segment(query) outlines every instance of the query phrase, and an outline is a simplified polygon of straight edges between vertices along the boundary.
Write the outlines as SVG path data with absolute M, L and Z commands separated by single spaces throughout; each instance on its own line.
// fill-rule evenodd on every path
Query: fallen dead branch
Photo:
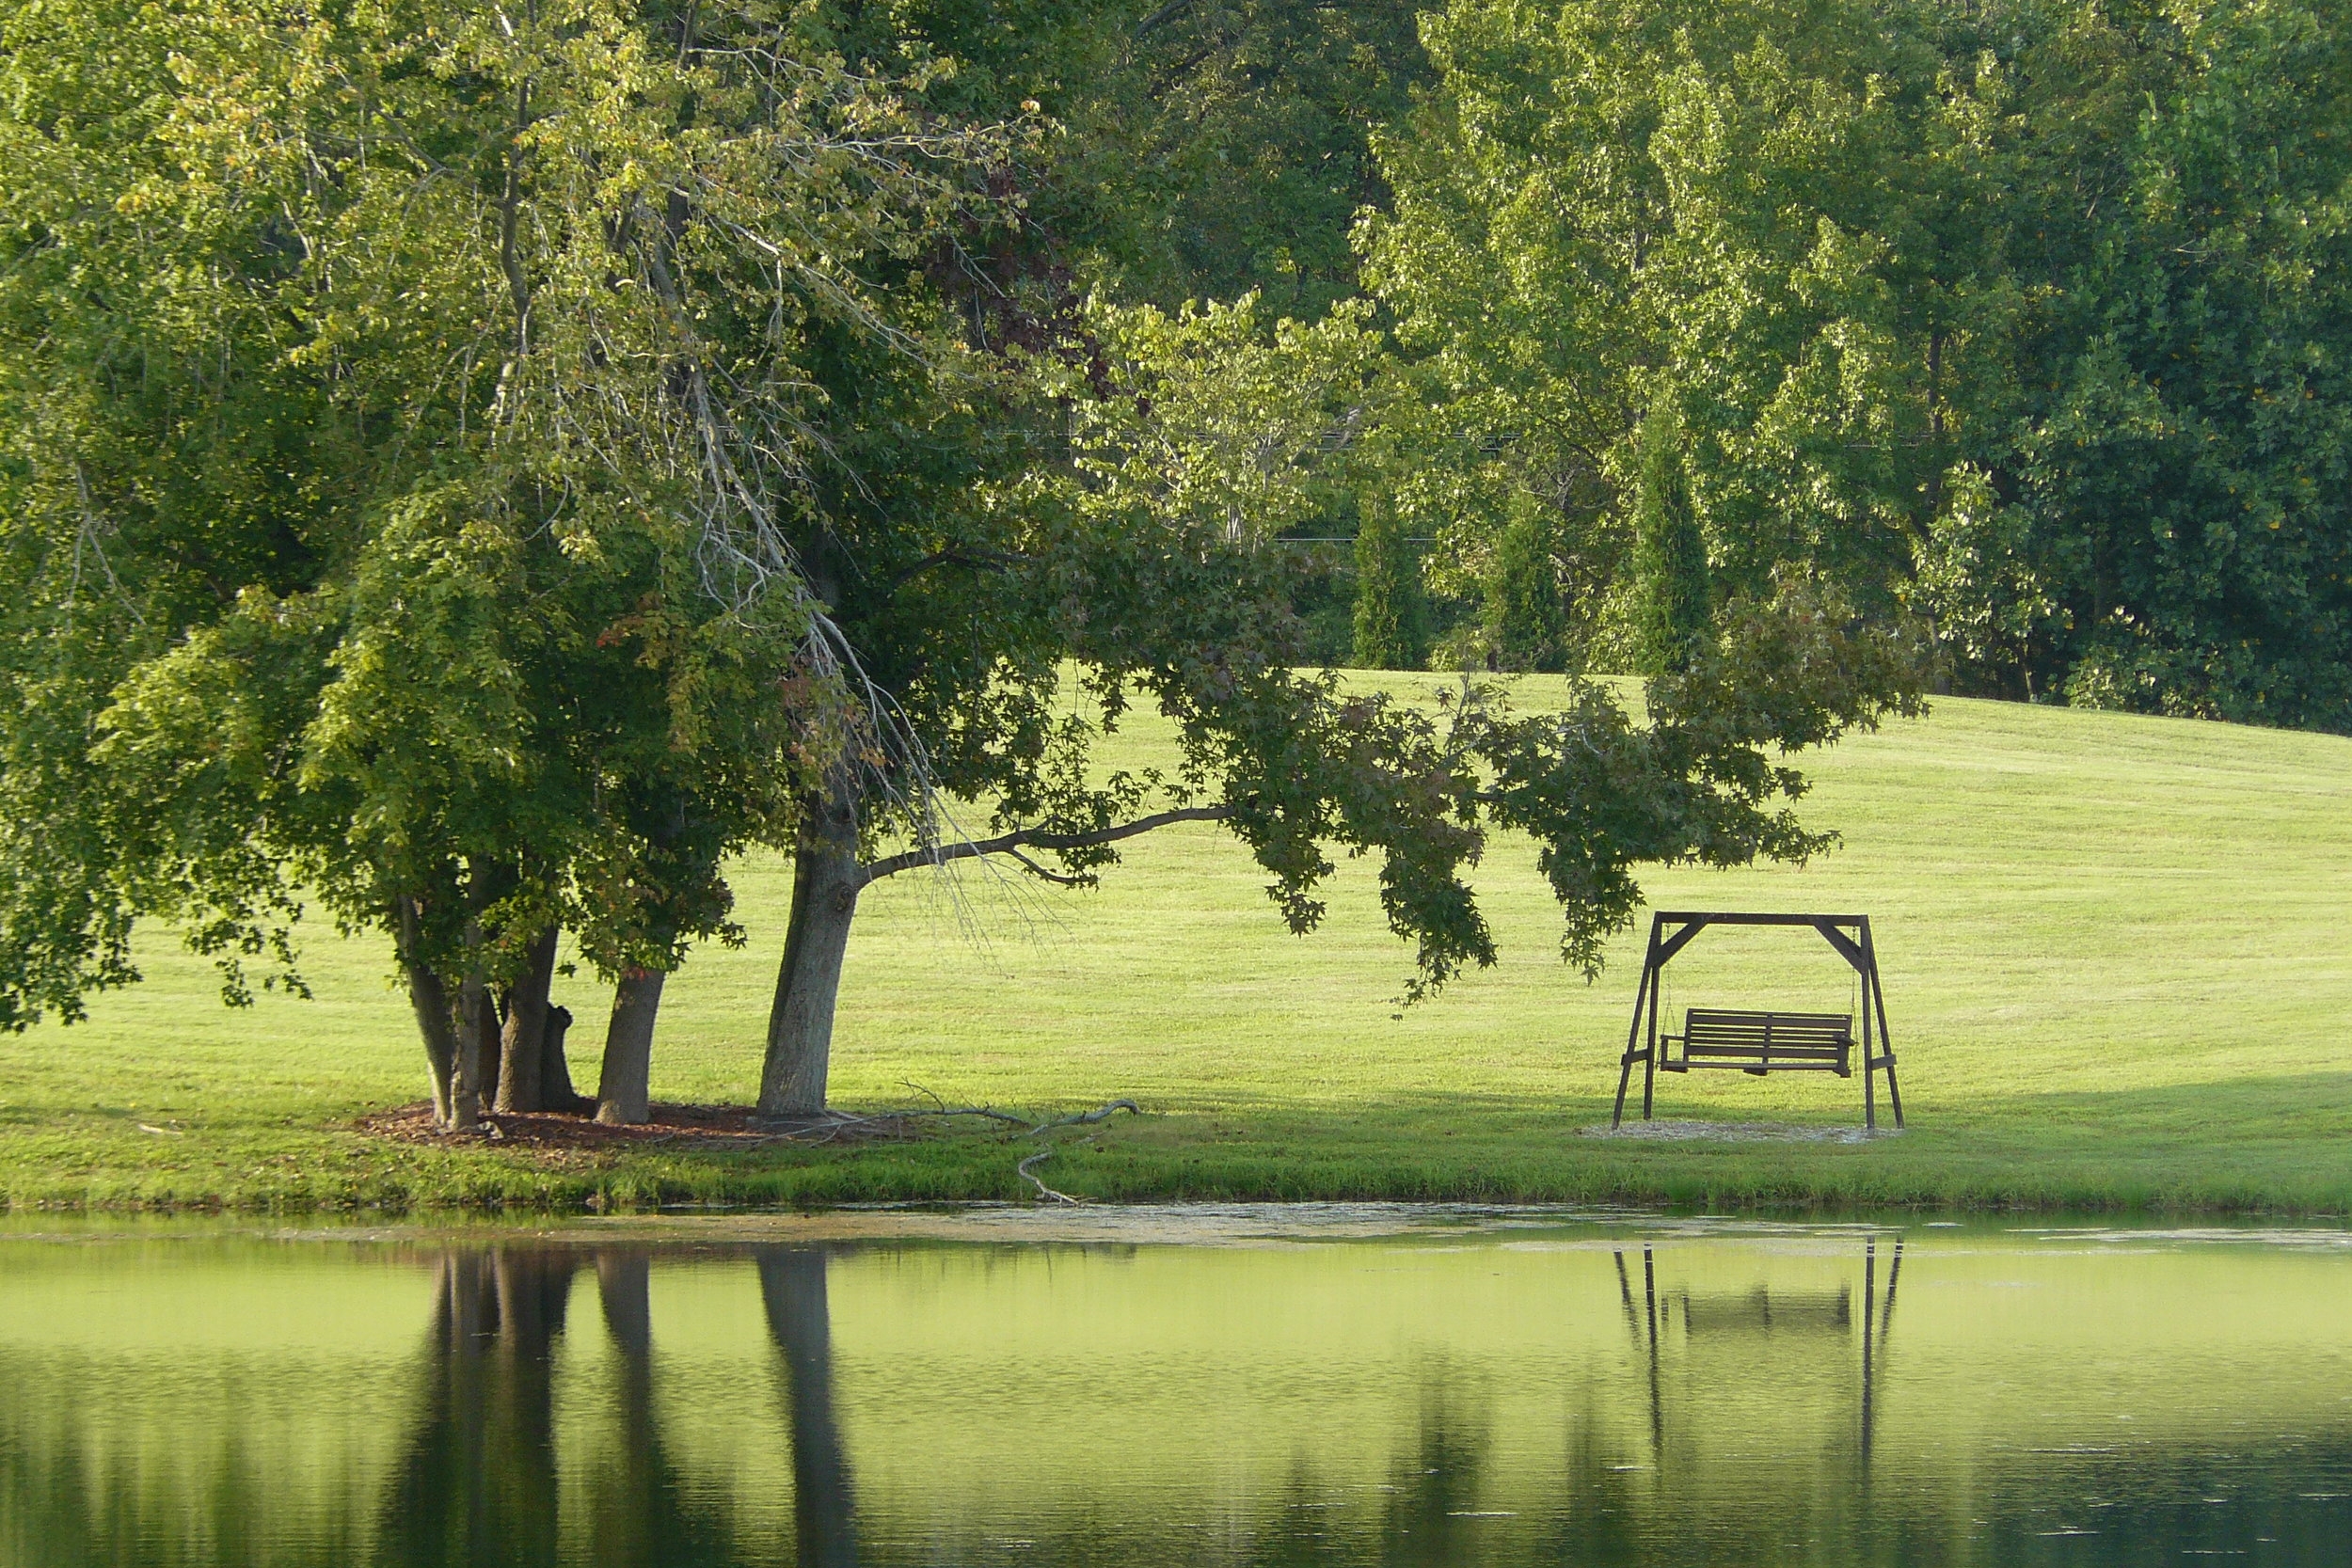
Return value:
M 1051 1146 L 1031 1154 L 1019 1163 L 1016 1168 L 1017 1174 L 1030 1181 L 1037 1188 L 1041 1201 L 1053 1201 L 1067 1205 L 1078 1205 L 1081 1200 L 1052 1188 L 1033 1174 L 1032 1167 L 1053 1157 L 1056 1151 Z
M 1098 1125 L 1121 1110 L 1140 1116 L 1140 1107 L 1133 1099 L 1117 1098 L 1095 1109 L 1036 1121 L 992 1106 L 948 1106 L 933 1094 L 931 1106 L 901 1107 L 862 1114 L 827 1111 L 806 1125 L 777 1132 L 771 1141 L 816 1145 L 829 1144 L 844 1136 L 854 1136 L 885 1124 L 902 1128 L 913 1122 L 961 1117 L 980 1118 L 1020 1129 L 1020 1136 L 1040 1137 L 1060 1128 Z M 1073 1205 L 1083 1201 L 1049 1186 L 1033 1173 L 1033 1166 L 1052 1157 L 1057 1150 L 1050 1145 L 1024 1158 L 1016 1166 L 1016 1173 L 1037 1188 L 1040 1200 Z M 908 1085 L 923 1094 L 931 1093 L 919 1085 Z
M 785 1118 L 770 1118 L 765 1125 L 776 1128 L 772 1141 L 808 1141 L 819 1144 L 880 1124 L 974 1117 L 1020 1128 L 1025 1135 L 1037 1135 L 1059 1127 L 1099 1124 L 1120 1110 L 1140 1115 L 1140 1107 L 1132 1099 L 1114 1099 L 1095 1110 L 1033 1122 L 1025 1117 L 989 1106 L 899 1107 L 861 1114 L 827 1110 L 807 1118 L 805 1125 L 786 1129 L 779 1125 Z

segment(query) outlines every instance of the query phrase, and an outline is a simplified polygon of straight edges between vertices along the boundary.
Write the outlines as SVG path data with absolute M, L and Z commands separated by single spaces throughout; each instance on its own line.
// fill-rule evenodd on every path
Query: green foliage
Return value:
M 955 61 L 954 74 L 930 96 L 951 114 L 979 121 L 1016 118 L 1025 103 L 1040 105 L 1058 133 L 1023 160 L 1029 219 L 1056 260 L 1127 301 L 1162 307 L 1260 293 L 1272 319 L 1314 320 L 1356 293 L 1358 260 L 1348 235 L 1359 210 L 1386 200 L 1386 185 L 1370 146 L 1374 130 L 1401 117 L 1428 71 L 1417 34 L 1418 0 L 1353 0 L 1347 5 L 1300 5 L 1289 0 L 1037 0 L 980 7 L 956 0 L 902 0 L 889 7 L 828 6 L 828 24 L 841 48 L 898 71 L 925 58 Z
M 1683 463 L 1680 421 L 1677 399 L 1668 391 L 1655 396 L 1639 431 L 1639 483 L 1632 522 L 1633 542 L 1631 562 L 1634 639 L 1641 673 L 1655 674 L 1685 670 L 1710 639 L 1713 620 L 1705 538 L 1695 513 Z
M 246 15 L 195 5 L 142 10 L 130 33 L 102 1 L 13 15 L 0 156 L 8 168 L 0 317 L 6 538 L 15 579 L 0 670 L 42 717 L 10 743 L 5 788 L 73 847 L 71 866 L 21 828 L 0 851 L 47 885 L 8 911 L 7 1022 L 129 977 L 119 935 L 135 911 L 173 917 L 226 961 L 230 997 L 245 995 L 244 958 L 288 955 L 298 886 L 349 924 L 403 927 L 403 959 L 457 983 L 500 978 L 540 927 L 561 920 L 600 967 L 675 964 L 688 941 L 726 931 L 723 853 L 779 830 L 791 800 L 793 741 L 833 697 L 804 671 L 822 622 L 782 534 L 822 519 L 845 452 L 874 458 L 876 423 L 917 450 L 958 451 L 956 403 L 930 394 L 922 301 L 889 289 L 945 221 L 986 213 L 971 188 L 1004 139 L 922 129 L 901 96 L 749 13 L 703 14 L 692 49 L 594 1 L 537 10 L 520 28 L 478 12 Z M 896 469 L 901 497 L 938 478 L 938 461 Z M 90 98 L 92 69 L 127 75 Z
M 1565 628 L 1554 560 L 1551 522 L 1548 510 L 1531 497 L 1514 496 L 1509 516 L 1494 546 L 1485 585 L 1484 631 L 1501 667 L 1516 671 L 1562 669 L 1566 653 L 1564 643 Z
M 1356 581 L 1353 663 L 1364 669 L 1410 670 L 1424 668 L 1428 654 L 1428 606 L 1421 577 L 1419 552 L 1390 508 L 1375 503 L 1365 509 L 1355 545 Z
M 1661 378 L 1680 389 L 1690 490 L 1707 524 L 1718 598 L 1756 593 L 1785 564 L 1826 575 L 1875 620 L 1923 619 L 1962 689 L 2067 693 L 2078 701 L 2341 728 L 2352 725 L 2352 533 L 2339 476 L 2352 396 L 2345 242 L 2352 34 L 2340 9 L 2292 0 L 2102 8 L 2017 0 L 1988 8 L 1914 0 L 1865 9 L 1798 0 L 1554 0 L 1539 7 L 1459 0 L 1427 25 L 1437 83 L 1422 110 L 1377 140 L 1396 201 L 1366 222 L 1367 278 L 1396 315 L 1398 340 L 1443 416 L 1424 422 L 1456 455 L 1423 467 L 1499 470 L 1500 482 L 1561 500 L 1568 580 L 1621 581 L 1643 491 L 1640 414 Z M 1491 546 L 1477 508 L 1454 508 L 1439 554 L 1470 563 Z
M 1199 26 L 1238 53 L 1182 112 L 1232 130 L 1200 137 L 1153 119 L 1128 150 L 1003 100 L 1038 60 L 1009 47 L 942 58 L 920 26 L 809 8 L 646 8 L 569 0 L 515 18 L 455 8 L 326 18 L 190 1 L 139 11 L 124 55 L 109 0 L 79 0 L 12 16 L 0 131 L 0 419 L 7 545 L 31 590 L 10 605 L 0 661 L 20 695 L 50 705 L 11 752 L 4 789 L 30 823 L 60 822 L 64 856 L 21 826 L 0 849 L 42 900 L 7 904 L 0 986 L 14 1024 L 131 976 L 124 936 L 135 914 L 175 920 L 247 996 L 246 958 L 288 984 L 301 899 L 391 936 L 435 1058 L 444 999 L 465 1037 L 551 926 L 602 973 L 675 967 L 697 938 L 733 939 L 726 857 L 846 820 L 864 878 L 967 847 L 966 809 L 1089 882 L 1138 812 L 1211 809 L 1253 853 L 1293 930 L 1317 926 L 1335 851 L 1375 859 L 1390 927 L 1416 947 L 1416 996 L 1495 955 L 1468 876 L 1495 831 L 1532 834 L 1565 906 L 1566 956 L 1587 969 L 1635 905 L 1635 864 L 1805 855 L 1820 843 L 1787 815 L 1802 782 L 1765 753 L 1822 741 L 1910 700 L 1900 645 L 1792 574 L 1756 578 L 1738 639 L 1632 721 L 1597 687 L 1564 720 L 1518 719 L 1483 689 L 1437 715 L 1307 673 L 1277 535 L 1346 515 L 1423 439 L 1367 302 L 1316 303 L 1312 324 L 1261 318 L 1257 299 L 1166 310 L 1073 292 L 1038 214 L 1083 208 L 1086 165 L 1177 136 L 1196 162 L 1158 211 L 1275 224 L 1278 204 L 1226 199 L 1225 158 L 1290 101 L 1244 68 L 1266 39 L 1300 43 L 1298 102 L 1332 103 L 1385 71 L 1405 13 L 1162 8 L 1129 35 Z M 1503 561 L 1505 628 L 1540 663 L 1561 652 L 1549 543 L 1528 534 Z M 1094 752 L 1136 702 L 1175 726 L 1180 762 L 1167 772 L 1104 774 Z M 1346 141 L 1342 116 L 1234 178 L 1282 186 L 1298 148 Z M 1054 11 L 1038 38 L 1083 53 L 1081 13 Z M 1406 493 L 1398 520 L 1444 500 L 1444 484 Z M 1083 671 L 1089 712 L 1063 700 L 1071 667 Z M 133 75 L 90 99 L 88 69 Z

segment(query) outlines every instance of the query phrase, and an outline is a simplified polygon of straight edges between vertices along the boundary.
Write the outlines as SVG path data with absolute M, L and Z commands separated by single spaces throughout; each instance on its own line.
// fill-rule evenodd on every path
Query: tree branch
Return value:
M 1028 558 L 1016 554 L 977 547 L 942 549 L 928 555 L 895 577 L 884 589 L 884 596 L 888 597 L 926 572 L 944 565 L 961 566 L 973 571 L 1006 572 Z
M 941 865 L 960 860 L 1001 853 L 1016 854 L 1025 847 L 1058 850 L 1101 847 L 1180 822 L 1224 820 L 1232 814 L 1230 805 L 1176 808 L 1109 828 L 1080 833 L 1055 833 L 1026 828 L 990 839 L 916 848 L 881 859 L 863 867 L 862 885 L 916 867 Z
M 1050 1147 L 1031 1154 L 1017 1164 L 1017 1174 L 1030 1181 L 1038 1190 L 1039 1201 L 1049 1201 L 1073 1206 L 1079 1204 L 1080 1200 L 1049 1186 L 1032 1172 L 1033 1166 L 1053 1157 L 1056 1150 Z
M 1191 8 L 1194 0 L 1168 0 L 1136 24 L 1132 36 L 1139 40 Z

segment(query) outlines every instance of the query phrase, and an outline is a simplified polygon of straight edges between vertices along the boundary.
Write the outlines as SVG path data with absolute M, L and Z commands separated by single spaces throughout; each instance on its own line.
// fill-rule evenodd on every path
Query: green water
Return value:
M 2106 1230 L 2087 1226 L 1814 1226 L 1343 1208 L 590 1222 L 550 1229 L 246 1231 L 232 1227 L 72 1229 L 21 1220 L 0 1234 L 0 1565 L 86 1564 L 1539 1564 L 2352 1562 L 2352 1243 L 2345 1231 Z

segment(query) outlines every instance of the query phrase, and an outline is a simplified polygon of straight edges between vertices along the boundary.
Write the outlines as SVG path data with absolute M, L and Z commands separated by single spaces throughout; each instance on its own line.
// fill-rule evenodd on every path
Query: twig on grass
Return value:
M 987 1107 L 944 1107 L 936 1108 L 893 1108 L 862 1115 L 832 1111 L 820 1113 L 822 1119 L 803 1127 L 778 1132 L 771 1141 L 827 1144 L 846 1135 L 886 1123 L 976 1116 L 1028 1130 L 1027 1118 Z

